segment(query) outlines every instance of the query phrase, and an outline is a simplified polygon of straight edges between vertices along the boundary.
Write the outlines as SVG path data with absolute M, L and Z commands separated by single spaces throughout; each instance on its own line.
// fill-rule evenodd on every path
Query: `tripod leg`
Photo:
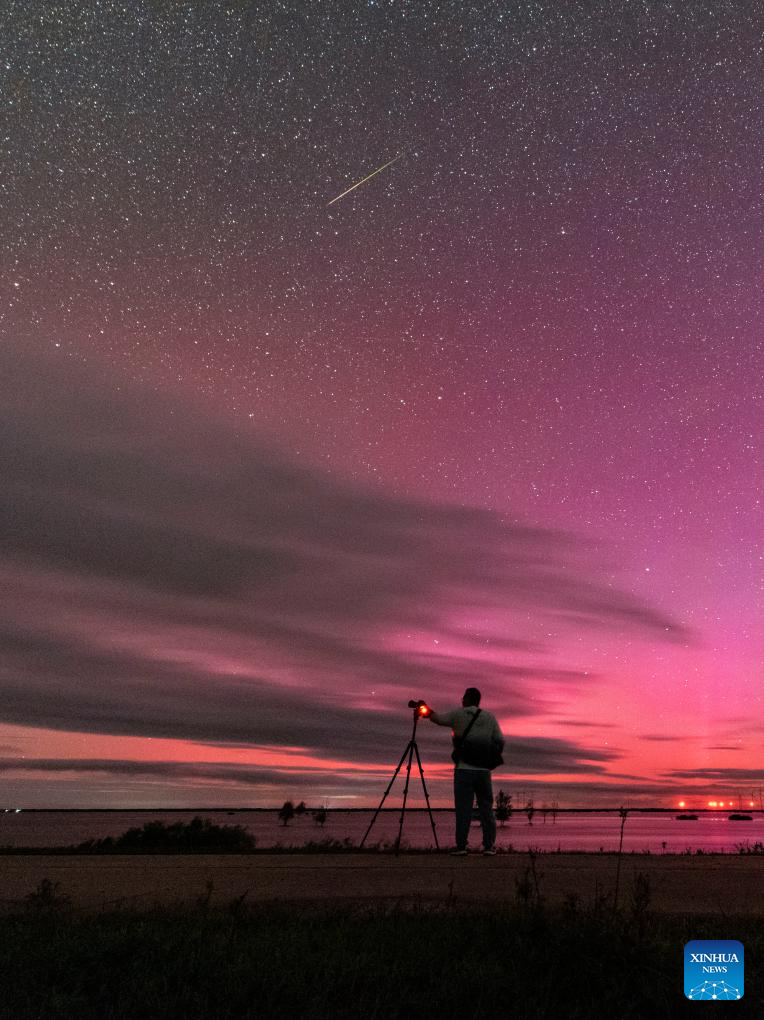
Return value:
M 440 849 L 437 836 L 435 823 L 430 804 L 429 796 L 425 781 L 424 772 L 419 753 L 417 744 L 414 742 L 414 748 L 425 798 L 434 838 L 436 849 Z
M 404 787 L 403 800 L 399 824 L 399 830 L 395 845 L 395 854 L 398 855 L 401 840 L 403 824 L 408 794 L 411 767 L 414 749 L 416 748 L 416 742 L 412 739 L 409 744 L 408 751 L 408 759 L 406 775 L 406 779 Z
M 409 780 L 411 777 L 411 761 L 414 756 L 414 749 L 416 746 L 416 742 L 413 738 L 409 743 L 409 759 L 406 768 L 406 783 L 403 788 L 403 804 L 401 807 L 401 819 L 398 825 L 398 837 L 396 840 L 396 857 L 398 856 L 398 852 L 401 848 L 401 836 L 403 832 L 403 817 L 406 813 L 406 804 L 409 794 Z
M 391 789 L 398 774 L 406 758 L 410 751 L 410 742 L 405 749 L 389 783 L 383 795 L 379 805 L 360 843 L 359 848 L 363 848 L 366 840 Z

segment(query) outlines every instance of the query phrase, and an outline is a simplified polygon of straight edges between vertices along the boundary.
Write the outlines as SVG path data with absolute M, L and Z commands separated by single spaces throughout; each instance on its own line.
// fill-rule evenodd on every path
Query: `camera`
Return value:
M 408 707 L 414 710 L 419 717 L 426 717 L 432 714 L 432 710 L 424 700 L 409 700 Z

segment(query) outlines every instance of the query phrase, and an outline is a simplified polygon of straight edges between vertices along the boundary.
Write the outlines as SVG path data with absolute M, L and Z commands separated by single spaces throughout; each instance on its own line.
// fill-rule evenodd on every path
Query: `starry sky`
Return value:
M 495 785 L 564 806 L 696 804 L 764 787 L 762 433 L 762 213 L 764 18 L 758 2 L 391 2 L 9 2 L 0 15 L 0 477 L 0 801 L 27 806 L 275 806 L 288 797 L 337 806 L 375 805 L 410 735 L 409 697 L 452 708 L 467 685 L 480 686 L 509 741 Z M 419 740 L 435 803 L 450 803 L 449 733 L 423 723 Z

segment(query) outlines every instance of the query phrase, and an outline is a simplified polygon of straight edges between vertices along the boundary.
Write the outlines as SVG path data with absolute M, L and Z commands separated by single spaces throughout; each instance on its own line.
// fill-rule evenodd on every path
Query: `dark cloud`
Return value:
M 383 706 L 373 711 L 357 707 L 345 697 L 330 690 L 314 693 L 290 686 L 283 687 L 250 673 L 244 677 L 222 676 L 160 660 L 148 660 L 121 650 L 96 650 L 84 644 L 67 644 L 58 638 L 7 632 L 0 637 L 4 652 L 2 713 L 6 720 L 23 726 L 33 719 L 36 725 L 56 729 L 230 743 L 304 747 L 310 753 L 334 759 L 389 760 L 390 750 L 408 739 L 410 723 L 406 692 L 401 692 L 396 710 Z M 519 696 L 510 693 L 505 699 L 519 716 L 527 712 Z M 419 729 L 424 746 L 437 740 L 430 724 Z
M 555 726 L 563 726 L 572 728 L 601 729 L 614 729 L 616 724 L 612 723 L 605 723 L 598 721 L 588 721 L 564 719 L 556 719 L 553 721 Z
M 310 767 L 300 764 L 280 766 L 278 771 L 262 767 L 214 762 L 190 762 L 69 758 L 6 758 L 0 760 L 0 772 L 22 771 L 59 773 L 72 772 L 82 773 L 103 772 L 122 775 L 216 780 L 257 785 L 319 779 L 323 782 L 332 776 L 332 770 L 320 764 Z M 513 774 L 544 775 L 549 774 L 606 773 L 603 764 L 618 757 L 616 753 L 588 749 L 554 738 L 510 738 L 505 749 L 506 769 Z M 348 769 L 335 777 L 351 785 L 379 782 L 379 776 L 385 775 L 393 756 L 388 753 L 373 762 L 363 759 L 365 767 L 361 776 Z M 448 752 L 451 746 L 440 729 L 440 739 L 422 742 L 432 744 L 430 758 L 424 757 L 428 768 L 441 766 L 451 770 Z M 359 757 L 364 749 L 356 745 L 355 750 Z
M 730 785 L 735 783 L 754 784 L 764 784 L 764 769 L 726 768 L 699 768 L 690 770 L 678 770 L 665 773 L 667 779 L 680 779 L 701 780 L 715 784 Z
M 189 763 L 162 761 L 95 759 L 0 759 L 0 772 L 17 772 L 22 771 L 50 773 L 105 773 L 113 775 L 135 777 L 158 777 L 169 780 L 188 779 L 197 779 L 227 781 L 257 785 L 283 781 L 285 772 L 271 769 L 239 767 L 213 763 Z
M 508 740 L 505 756 L 509 768 L 513 773 L 546 774 L 603 773 L 607 771 L 602 764 L 617 759 L 621 755 L 614 750 L 589 749 L 555 738 L 520 738 L 513 737 Z
M 52 776 L 108 776 L 134 782 L 135 790 L 140 789 L 140 782 L 160 780 L 169 784 L 202 784 L 206 787 L 217 784 L 223 788 L 232 784 L 251 788 L 253 792 L 262 789 L 282 789 L 286 792 L 298 788 L 307 792 L 331 788 L 348 793 L 356 792 L 369 793 L 382 790 L 386 773 L 384 769 L 365 769 L 361 772 L 337 772 L 327 768 L 283 767 L 276 769 L 215 762 L 190 762 L 105 759 L 0 759 L 0 774 L 35 773 Z
M 4 537 L 0 574 L 0 718 L 11 723 L 73 730 L 303 747 L 325 757 L 379 761 L 405 737 L 407 697 L 477 684 L 498 709 L 520 718 L 561 687 L 592 682 L 584 671 L 543 668 L 534 638 L 522 630 L 520 620 L 546 616 L 556 627 L 604 626 L 677 640 L 682 629 L 665 616 L 597 579 L 596 571 L 572 537 L 515 521 L 486 510 L 403 500 L 359 489 L 294 464 L 206 410 L 167 394 L 112 383 L 105 372 L 29 356 L 8 346 L 0 352 L 0 521 Z M 543 749 L 524 744 L 530 766 Z M 546 743 L 550 761 L 565 750 Z
M 32 789 L 39 804 L 48 806 L 61 795 L 56 792 L 88 778 L 94 783 L 101 779 L 94 803 L 103 806 L 103 794 L 113 798 L 116 792 L 123 800 L 129 788 L 131 801 L 156 802 L 158 784 L 164 789 L 194 788 L 197 802 L 203 802 L 206 793 L 238 805 L 256 803 L 262 790 L 274 804 L 288 797 L 320 802 L 327 798 L 344 797 L 351 804 L 376 804 L 387 782 L 390 770 L 377 768 L 348 773 L 329 769 L 284 768 L 279 770 L 208 762 L 140 761 L 105 759 L 34 759 L 30 760 L 0 759 L 0 774 L 6 775 L 6 785 L 10 788 L 16 775 L 25 792 Z M 596 806 L 655 804 L 656 796 L 665 793 L 665 786 L 636 777 L 627 781 L 615 781 L 586 774 L 579 780 L 555 779 L 554 784 L 525 775 L 520 780 L 498 773 L 494 777 L 494 788 L 510 791 L 517 810 L 531 796 L 537 808 L 557 801 L 568 807 L 579 805 Z M 431 796 L 448 798 L 451 780 L 437 778 L 432 768 L 426 766 L 428 787 Z M 389 807 L 400 806 L 402 781 L 400 777 L 391 794 Z M 413 806 L 424 806 L 417 780 L 413 790 Z

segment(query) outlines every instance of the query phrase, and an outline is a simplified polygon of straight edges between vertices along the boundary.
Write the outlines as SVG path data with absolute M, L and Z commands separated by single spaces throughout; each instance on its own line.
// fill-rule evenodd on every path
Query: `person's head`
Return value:
M 465 690 L 462 700 L 462 707 L 479 706 L 481 698 L 481 693 L 477 688 L 471 687 Z

